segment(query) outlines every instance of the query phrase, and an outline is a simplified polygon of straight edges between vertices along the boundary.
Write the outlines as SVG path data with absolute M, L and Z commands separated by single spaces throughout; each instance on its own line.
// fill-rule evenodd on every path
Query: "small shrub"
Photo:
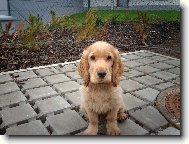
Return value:
M 109 20 L 111 24 L 117 24 L 119 15 L 111 15 L 110 19 Z
M 29 24 L 27 28 L 25 29 L 31 32 L 35 35 L 38 34 L 38 33 L 43 31 L 44 27 L 42 19 L 39 15 L 35 16 L 35 15 L 30 14 L 29 19 Z
M 12 21 L 8 21 L 5 25 L 5 27 L 4 29 L 1 22 L 0 25 L 0 34 L 4 37 L 8 36 L 9 34 L 9 32 L 13 24 L 13 22 Z
M 65 23 L 65 17 L 61 16 L 57 16 L 55 11 L 51 10 L 50 13 L 51 17 L 51 21 L 49 23 L 48 28 L 51 32 L 52 31 L 55 29 L 61 29 L 61 31 L 64 27 Z
M 96 26 L 99 27 L 103 27 L 104 25 L 104 23 L 102 19 L 103 18 L 97 17 L 96 22 Z
M 147 39 L 149 34 L 149 19 L 146 12 L 138 11 L 137 12 L 136 24 L 134 26 L 135 30 L 140 33 L 141 40 L 142 44 L 145 44 L 143 45 L 148 46 L 146 42 Z
M 0 24 L 0 34 L 4 33 L 3 32 L 3 28 L 1 22 Z
M 42 20 L 42 19 L 39 15 L 35 16 L 30 14 L 29 19 L 29 21 L 26 29 L 24 29 L 24 24 L 26 23 L 22 22 L 21 23 L 21 24 L 17 26 L 18 30 L 18 39 L 21 45 L 24 47 L 32 49 L 38 49 L 37 39 L 37 35 L 44 30 L 44 26 Z
M 76 29 L 76 40 L 79 42 L 83 40 L 88 39 L 92 37 L 96 37 L 99 33 L 97 32 L 101 31 L 101 29 L 105 26 L 104 22 L 99 18 L 101 17 L 98 17 L 97 10 L 94 9 L 90 9 L 87 13 L 85 19 L 85 20 L 82 26 L 78 26 L 74 29 Z

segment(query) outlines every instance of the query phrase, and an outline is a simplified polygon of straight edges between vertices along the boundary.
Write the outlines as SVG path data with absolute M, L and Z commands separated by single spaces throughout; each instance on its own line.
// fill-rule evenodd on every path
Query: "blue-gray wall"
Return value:
M 8 15 L 8 7 L 7 0 L 0 0 L 0 15 Z
M 55 10 L 58 16 L 59 15 L 68 15 L 76 13 L 83 11 L 83 0 L 9 0 L 10 6 L 10 12 L 11 16 L 17 17 L 19 19 L 27 19 L 30 13 L 34 15 L 36 15 L 38 14 L 43 18 L 44 22 L 48 22 L 50 19 L 50 13 L 49 15 L 50 10 Z
M 114 9 L 120 9 L 137 10 L 179 10 L 180 8 L 180 0 L 129 0 L 128 6 L 130 7 L 127 7 L 127 2 L 128 0 L 91 0 L 91 7 L 97 7 L 99 9 L 111 9 L 112 7 L 112 1 L 114 2 Z M 83 0 L 85 10 L 86 8 L 87 10 L 87 6 L 88 0 Z

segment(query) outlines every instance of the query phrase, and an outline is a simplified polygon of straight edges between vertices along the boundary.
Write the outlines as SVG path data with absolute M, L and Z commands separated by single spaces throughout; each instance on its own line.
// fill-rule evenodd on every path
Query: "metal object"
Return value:
M 163 91 L 159 94 L 155 103 L 157 107 L 157 108 L 164 117 L 172 124 L 177 128 L 180 129 L 180 86 L 175 86 L 168 88 Z

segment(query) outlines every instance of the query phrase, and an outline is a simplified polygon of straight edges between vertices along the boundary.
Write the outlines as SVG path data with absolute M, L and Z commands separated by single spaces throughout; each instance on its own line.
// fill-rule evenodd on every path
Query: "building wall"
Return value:
M 113 1 L 115 7 L 116 5 L 116 1 L 118 0 L 90 0 L 90 3 L 91 7 L 107 7 L 105 6 L 110 7 L 112 6 L 112 1 Z M 88 6 L 88 0 L 83 0 L 83 5 L 86 9 Z
M 172 9 L 179 9 L 180 1 L 181 0 L 129 0 L 129 7 L 127 9 L 145 9 L 163 9 L 167 10 Z M 106 9 L 110 9 L 112 5 L 111 0 L 90 0 L 91 2 L 91 7 L 96 7 L 101 9 L 102 8 Z M 126 7 L 126 1 L 128 0 L 113 0 L 114 2 L 114 9 L 119 9 L 119 7 L 122 7 L 124 10 Z M 85 9 L 88 7 L 88 3 L 86 2 L 89 0 L 83 0 L 83 4 Z M 117 5 L 119 3 L 122 5 Z
M 48 22 L 50 19 L 50 13 L 49 15 L 50 10 L 55 10 L 58 16 L 59 15 L 68 15 L 80 12 L 84 10 L 83 7 L 83 0 L 9 0 L 10 2 L 10 12 L 11 16 L 17 17 L 19 20 L 28 18 L 30 14 L 36 15 L 38 14 L 43 18 L 44 22 Z
M 129 4 L 130 6 L 141 5 L 179 5 L 180 4 L 180 0 L 140 0 L 140 3 L 139 0 L 130 0 Z
M 97 7 L 101 6 L 102 7 L 107 6 L 111 7 L 112 5 L 112 1 L 114 2 L 114 6 L 116 6 L 116 2 L 117 0 L 90 0 L 90 3 L 91 7 Z M 88 0 L 83 0 L 83 5 L 84 7 L 88 7 Z
M 0 0 L 0 15 L 8 15 L 8 7 L 7 0 Z

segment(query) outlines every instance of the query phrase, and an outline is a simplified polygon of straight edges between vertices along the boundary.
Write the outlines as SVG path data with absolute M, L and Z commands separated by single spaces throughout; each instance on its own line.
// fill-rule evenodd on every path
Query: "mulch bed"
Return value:
M 30 67 L 54 64 L 55 63 L 60 63 L 77 60 L 80 58 L 80 54 L 83 50 L 87 46 L 98 40 L 103 40 L 108 42 L 116 46 L 122 52 L 129 52 L 139 50 L 147 50 L 174 57 L 179 58 L 181 57 L 180 22 L 157 22 L 150 24 L 150 29 L 149 36 L 147 42 L 148 46 L 143 46 L 140 39 L 140 35 L 134 29 L 132 23 L 110 24 L 107 26 L 108 32 L 107 34 L 97 38 L 93 38 L 77 43 L 75 37 L 74 32 L 70 30 L 65 29 L 62 31 L 58 30 L 58 29 L 53 32 L 49 39 L 50 41 L 42 44 L 40 49 L 34 50 L 23 48 L 15 49 L 13 44 L 7 47 L 3 47 L 4 39 L 0 36 L 0 72 L 16 70 L 20 69 L 24 69 Z M 8 40 L 9 43 L 11 41 L 12 37 L 11 36 Z

